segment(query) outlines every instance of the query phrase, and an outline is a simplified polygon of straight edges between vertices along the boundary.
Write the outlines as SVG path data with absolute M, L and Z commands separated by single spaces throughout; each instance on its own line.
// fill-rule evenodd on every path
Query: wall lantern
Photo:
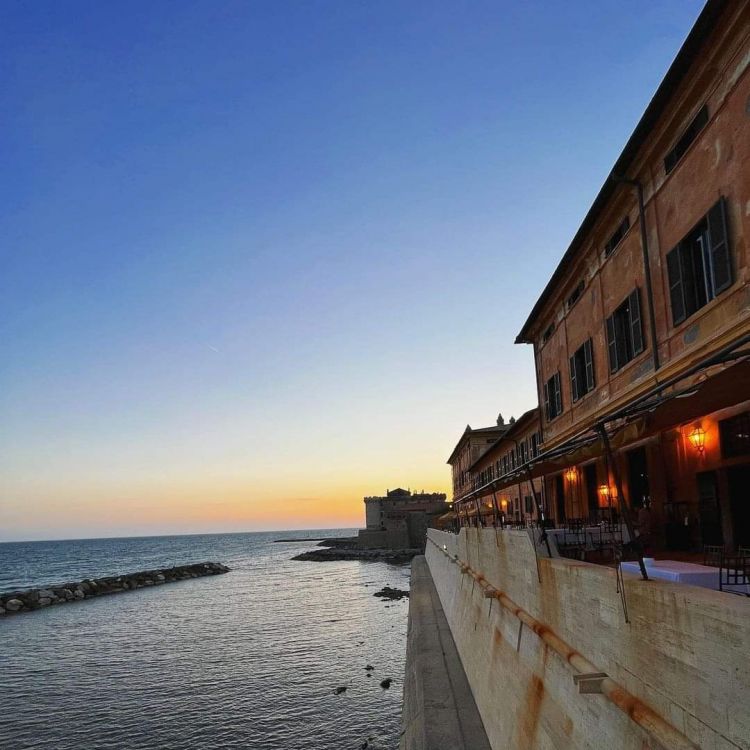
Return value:
M 705 450 L 705 440 L 706 432 L 702 427 L 698 426 L 687 436 L 692 446 L 702 455 Z
M 508 506 L 508 502 L 507 499 L 502 499 L 501 502 L 501 506 L 504 512 L 506 510 Z
M 568 469 L 565 473 L 565 475 L 569 483 L 574 483 L 577 478 L 577 469 L 574 467 Z
M 599 487 L 599 494 L 600 494 L 602 498 L 608 498 L 610 493 L 610 489 L 608 485 L 604 484 Z

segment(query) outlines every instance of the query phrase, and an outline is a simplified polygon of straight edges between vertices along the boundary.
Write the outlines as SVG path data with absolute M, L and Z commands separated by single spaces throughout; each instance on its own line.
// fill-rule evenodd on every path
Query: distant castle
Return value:
M 450 510 L 445 493 L 414 493 L 402 488 L 387 491 L 385 496 L 364 497 L 366 512 L 366 529 L 359 531 L 358 543 L 361 548 L 386 548 L 391 549 L 424 548 L 427 528 L 432 526 L 436 518 Z

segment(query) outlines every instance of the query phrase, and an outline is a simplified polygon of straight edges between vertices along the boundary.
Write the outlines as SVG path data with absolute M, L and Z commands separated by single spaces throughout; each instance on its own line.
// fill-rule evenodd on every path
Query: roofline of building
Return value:
M 488 454 L 504 441 L 509 439 L 528 424 L 533 419 L 538 416 L 539 411 L 539 407 L 537 406 L 521 415 L 509 428 L 504 435 L 500 437 L 482 454 L 467 468 L 471 470 L 479 463 L 486 458 Z
M 697 57 L 706 39 L 715 27 L 717 20 L 728 5 L 728 0 L 708 0 L 702 10 L 614 165 L 569 246 L 537 301 L 515 340 L 515 344 L 532 343 L 528 336 L 528 331 L 573 261 L 584 240 L 604 207 L 620 186 L 612 179 L 610 175 L 626 175 L 639 150 L 646 141 L 649 134 L 669 103 L 676 89 L 683 80 Z
M 476 433 L 488 432 L 500 430 L 507 430 L 509 425 L 497 425 L 481 428 L 472 429 L 468 424 L 465 430 L 456 444 L 449 457 L 445 463 L 450 464 L 466 438 Z

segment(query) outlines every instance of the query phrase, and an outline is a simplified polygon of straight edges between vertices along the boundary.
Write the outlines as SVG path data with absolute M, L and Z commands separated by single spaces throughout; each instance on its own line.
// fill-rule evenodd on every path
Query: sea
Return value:
M 372 596 L 385 585 L 408 590 L 410 566 L 360 561 L 313 562 L 294 561 L 290 558 L 317 545 L 311 538 L 353 535 L 352 529 L 12 543 L 0 544 L 0 592 L 209 560 L 227 564 L 232 572 L 50 607 L 25 614 L 0 617 L 0 749 L 5 750 L 201 750 L 293 750 L 395 750 L 398 745 L 405 657 L 408 599 L 391 601 Z M 379 684 L 388 677 L 393 681 L 387 689 Z

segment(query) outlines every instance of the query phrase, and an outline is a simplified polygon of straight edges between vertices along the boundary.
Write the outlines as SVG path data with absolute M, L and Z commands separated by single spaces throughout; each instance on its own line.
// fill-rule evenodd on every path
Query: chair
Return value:
M 704 565 L 714 567 L 721 567 L 722 560 L 725 552 L 723 545 L 704 545 Z
M 557 543 L 560 553 L 566 556 L 582 557 L 586 546 L 586 532 L 584 519 L 569 519 L 564 527 L 562 537 L 558 537 Z
M 727 592 L 750 597 L 750 590 L 738 591 L 731 589 L 739 586 L 746 587 L 750 586 L 750 558 L 744 555 L 733 555 L 729 556 L 723 555 L 720 566 L 719 583 L 720 591 L 727 591 Z

